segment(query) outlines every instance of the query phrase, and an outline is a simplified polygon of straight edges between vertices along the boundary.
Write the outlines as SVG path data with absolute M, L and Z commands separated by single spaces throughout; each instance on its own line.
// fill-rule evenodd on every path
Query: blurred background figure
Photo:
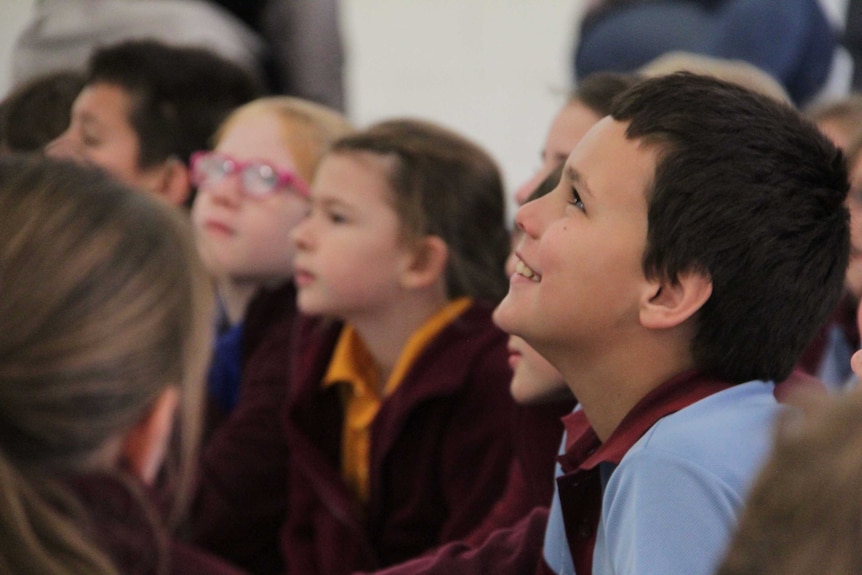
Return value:
M 582 79 L 575 88 L 571 90 L 565 102 L 552 119 L 540 152 L 541 164 L 532 176 L 515 191 L 515 199 L 518 205 L 524 204 L 528 197 L 555 168 L 564 162 L 585 133 L 600 119 L 609 113 L 610 104 L 614 96 L 635 83 L 639 79 L 636 74 L 606 72 L 591 75 Z
M 270 92 L 292 95 L 321 103 L 337 110 L 345 111 L 344 63 L 345 56 L 340 23 L 339 0 L 209 0 L 213 4 L 219 5 L 237 17 L 259 35 L 264 43 L 263 70 Z
M 202 385 L 211 342 L 212 295 L 206 272 L 198 259 L 188 220 L 179 211 L 134 191 L 94 169 L 37 157 L 0 158 L 0 425 L 0 564 L 4 573 L 179 575 L 185 573 L 232 575 L 236 570 L 171 538 L 171 531 L 182 519 L 196 464 Z M 166 468 L 175 489 L 170 523 L 160 520 L 161 510 L 151 498 L 153 483 Z M 176 449 L 168 448 L 174 436 Z
M 831 99 L 809 106 L 805 111 L 808 116 L 816 122 L 821 131 L 839 147 L 846 151 L 849 145 L 856 135 L 862 131 L 862 93 L 852 93 L 843 97 Z
M 206 49 L 174 46 L 151 40 L 131 40 L 103 47 L 91 55 L 85 74 L 85 85 L 73 103 L 70 123 L 66 131 L 48 145 L 47 152 L 53 156 L 69 158 L 99 166 L 124 182 L 176 205 L 189 205 L 194 196 L 189 164 L 192 152 L 210 147 L 211 139 L 222 120 L 235 108 L 259 96 L 260 88 L 242 68 Z
M 669 0 L 597 0 L 592 2 L 580 24 L 574 57 L 574 72 L 577 79 L 599 70 L 632 71 L 661 55 L 673 51 L 686 51 L 722 58 L 748 61 L 768 73 L 781 83 L 798 106 L 814 100 L 832 81 L 840 85 L 835 90 L 847 92 L 851 83 L 850 69 L 837 64 L 839 32 L 830 21 L 818 0 Z M 831 79 L 833 73 L 843 78 Z
M 338 3 L 332 0 L 36 0 L 30 20 L 16 40 L 12 53 L 13 81 L 16 85 L 38 75 L 59 70 L 82 70 L 92 51 L 104 45 L 132 39 L 152 39 L 176 45 L 206 48 L 240 66 L 262 83 L 270 93 L 295 95 L 344 110 L 343 68 L 344 54 L 341 38 Z
M 192 218 L 202 259 L 216 282 L 220 313 L 216 347 L 208 379 L 208 386 L 212 403 L 208 423 L 213 427 L 234 408 L 240 398 L 240 384 L 244 366 L 273 327 L 280 324 L 291 325 L 296 313 L 296 293 L 292 282 L 294 249 L 289 238 L 293 229 L 310 210 L 308 199 L 309 187 L 319 163 L 333 141 L 353 130 L 341 113 L 317 103 L 288 96 L 270 96 L 257 99 L 238 108 L 230 114 L 217 131 L 211 152 L 201 151 L 193 155 L 192 176 L 199 190 L 192 208 Z M 278 359 L 279 372 L 284 369 L 283 358 Z
M 751 63 L 744 60 L 720 58 L 692 52 L 672 51 L 661 55 L 638 69 L 638 73 L 645 77 L 649 77 L 681 71 L 685 71 L 712 76 L 723 80 L 728 81 L 773 98 L 780 101 L 792 104 L 791 97 L 779 81 L 769 74 Z
M 816 376 L 832 391 L 843 391 L 856 386 L 858 381 L 850 368 L 850 357 L 860 346 L 860 335 L 856 319 L 857 308 L 862 294 L 862 202 L 859 195 L 862 188 L 862 165 L 859 160 L 862 149 L 862 96 L 857 92 L 842 97 L 829 99 L 807 107 L 804 112 L 834 144 L 843 150 L 847 159 L 851 189 L 846 200 L 851 219 L 851 251 L 845 281 L 844 293 L 828 321 L 816 335 L 802 356 L 799 365 L 805 371 Z
M 0 102 L 0 153 L 20 153 L 41 152 L 46 145 L 66 130 L 69 125 L 72 105 L 84 84 L 83 74 L 72 72 L 52 72 L 40 77 L 35 78 L 20 85 Z
M 778 428 L 770 457 L 757 479 L 746 501 L 737 531 L 717 575 L 800 575 L 805 574 L 842 575 L 862 572 L 862 525 L 860 521 L 862 496 L 862 390 L 857 389 L 837 398 L 821 401 L 809 397 L 805 412 L 786 413 Z M 862 352 L 856 352 L 851 363 L 857 379 L 862 375 Z
M 12 55 L 13 83 L 17 84 L 35 76 L 58 70 L 84 70 L 92 52 L 102 46 L 134 39 L 151 39 L 178 45 L 206 48 L 240 66 L 260 80 L 264 79 L 260 64 L 265 46 L 256 34 L 231 14 L 204 0 L 35 0 L 31 17 L 15 41 Z

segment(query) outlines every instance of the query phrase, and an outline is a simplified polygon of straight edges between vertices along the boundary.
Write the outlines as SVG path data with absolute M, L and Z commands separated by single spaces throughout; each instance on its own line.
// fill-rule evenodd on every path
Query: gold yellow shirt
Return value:
M 323 381 L 323 387 L 341 384 L 344 412 L 344 420 L 342 442 L 342 476 L 359 500 L 364 503 L 368 501 L 368 493 L 370 442 L 370 427 L 380 407 L 383 398 L 390 395 L 398 388 L 409 368 L 428 343 L 470 305 L 471 299 L 464 297 L 451 301 L 432 316 L 418 329 L 413 333 L 402 350 L 391 374 L 383 387 L 382 395 L 378 394 L 379 386 L 376 364 L 362 340 L 351 326 L 346 325 L 340 335 Z

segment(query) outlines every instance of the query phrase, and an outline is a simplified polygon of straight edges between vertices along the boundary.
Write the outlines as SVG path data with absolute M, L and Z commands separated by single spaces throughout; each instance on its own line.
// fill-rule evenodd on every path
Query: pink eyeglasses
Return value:
M 303 197 L 309 197 L 309 188 L 298 175 L 291 171 L 280 170 L 267 163 L 259 161 L 251 161 L 245 162 L 217 152 L 200 151 L 192 154 L 191 159 L 191 171 L 194 184 L 199 187 L 209 183 L 215 183 L 235 174 L 239 174 L 242 193 L 251 198 L 262 198 L 283 189 L 291 190 Z

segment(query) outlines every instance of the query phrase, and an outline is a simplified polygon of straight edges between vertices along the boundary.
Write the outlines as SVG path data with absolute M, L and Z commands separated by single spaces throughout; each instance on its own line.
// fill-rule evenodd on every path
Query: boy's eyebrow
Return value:
M 591 191 L 584 180 L 576 169 L 570 165 L 566 165 L 565 170 L 566 175 L 572 184 L 577 184 L 579 193 L 592 196 Z

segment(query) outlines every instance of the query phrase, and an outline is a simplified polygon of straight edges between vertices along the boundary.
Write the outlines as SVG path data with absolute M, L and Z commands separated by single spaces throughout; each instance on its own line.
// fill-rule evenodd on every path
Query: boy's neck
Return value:
M 449 301 L 444 295 L 432 294 L 413 294 L 413 296 L 394 302 L 384 310 L 376 310 L 375 312 L 343 319 L 357 331 L 378 368 L 378 380 L 381 386 L 385 385 L 410 337 Z
M 585 360 L 576 354 L 569 353 L 558 366 L 570 388 L 578 399 L 587 418 L 600 440 L 604 442 L 613 432 L 632 409 L 649 393 L 676 375 L 695 366 L 689 350 L 688 340 L 676 341 L 677 334 L 669 331 L 633 341 L 622 342 L 594 361 Z

